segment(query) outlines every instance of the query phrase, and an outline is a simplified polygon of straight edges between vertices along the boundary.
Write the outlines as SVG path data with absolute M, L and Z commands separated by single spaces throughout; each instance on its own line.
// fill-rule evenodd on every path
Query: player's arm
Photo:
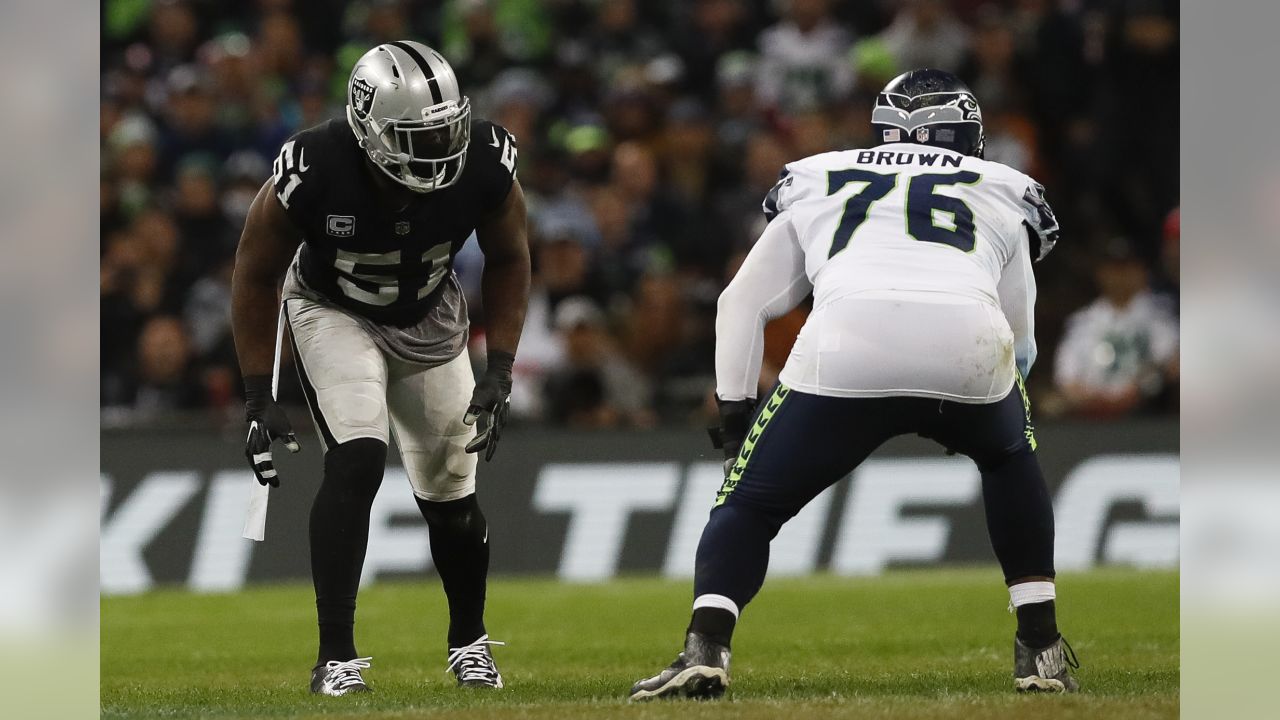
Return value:
M 719 297 L 717 310 L 715 363 L 717 383 L 716 393 L 721 415 L 721 427 L 713 433 L 713 441 L 724 450 L 727 461 L 736 456 L 755 405 L 764 345 L 764 329 L 767 322 L 792 310 L 813 290 L 805 271 L 804 255 L 788 212 L 782 212 L 773 218 L 749 253 L 736 275 Z
M 245 387 L 247 420 L 252 424 L 245 452 L 260 482 L 278 485 L 270 453 L 272 439 L 283 439 L 291 451 L 297 452 L 298 446 L 287 417 L 275 402 L 271 390 L 279 303 L 278 290 L 299 243 L 300 237 L 275 195 L 272 183 L 267 181 L 251 204 L 237 250 L 232 279 L 232 330 Z
M 487 358 L 485 375 L 478 382 L 464 421 L 471 425 L 480 419 L 481 425 L 475 439 L 467 445 L 467 452 L 476 452 L 487 447 L 486 460 L 492 456 L 506 417 L 512 381 L 511 372 L 526 314 L 531 278 L 531 264 L 527 233 L 526 205 L 521 185 L 515 180 L 502 204 L 491 218 L 476 228 L 476 237 L 486 260 L 480 284 L 485 311 Z
M 1022 377 L 1026 378 L 1037 357 L 1037 349 L 1034 333 L 1034 308 L 1037 292 L 1035 279 L 1032 273 L 1030 251 L 1019 243 L 1016 251 L 1003 270 L 997 288 L 1000 305 L 1014 335 L 1014 349 L 1016 365 Z
M 300 237 L 275 197 L 272 183 L 268 181 L 263 186 L 251 204 L 237 249 L 232 279 L 232 328 L 241 371 L 244 377 L 272 375 L 279 288 L 300 241 Z

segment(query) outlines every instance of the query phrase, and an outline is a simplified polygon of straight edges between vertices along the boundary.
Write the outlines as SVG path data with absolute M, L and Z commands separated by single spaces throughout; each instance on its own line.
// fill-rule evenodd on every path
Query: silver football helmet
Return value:
M 461 178 L 470 138 L 470 106 L 468 98 L 462 95 L 454 71 L 439 53 L 424 44 L 412 41 L 394 41 L 377 46 L 361 57 L 354 66 L 348 82 L 347 120 L 357 140 L 375 166 L 393 180 L 415 192 L 428 193 L 454 184 Z

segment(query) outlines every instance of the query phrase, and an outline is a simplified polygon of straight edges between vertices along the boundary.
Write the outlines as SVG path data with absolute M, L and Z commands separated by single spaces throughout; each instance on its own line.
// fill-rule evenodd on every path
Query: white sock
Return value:
M 1048 581 L 1034 581 L 1015 584 L 1008 588 L 1010 595 L 1010 613 L 1016 608 L 1024 605 L 1056 600 L 1056 586 L 1054 582 Z
M 731 599 L 725 596 L 716 594 L 704 594 L 696 598 L 693 604 L 693 609 L 696 610 L 703 607 L 718 608 L 731 612 L 736 620 L 739 616 L 739 608 Z

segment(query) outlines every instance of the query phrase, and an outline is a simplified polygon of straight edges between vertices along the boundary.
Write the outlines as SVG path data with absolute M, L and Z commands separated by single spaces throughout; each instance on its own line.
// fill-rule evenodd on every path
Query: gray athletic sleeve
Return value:
M 769 223 L 732 281 L 719 297 L 716 325 L 716 346 L 715 359 L 718 397 L 723 400 L 738 400 L 756 397 L 762 360 L 764 327 L 767 321 L 790 311 L 813 290 L 805 271 L 805 260 L 789 212 L 782 212 Z

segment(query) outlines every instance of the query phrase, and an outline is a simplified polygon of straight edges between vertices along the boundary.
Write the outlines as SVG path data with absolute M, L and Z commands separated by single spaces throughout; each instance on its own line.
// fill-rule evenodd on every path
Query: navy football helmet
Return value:
M 903 73 L 888 83 L 877 98 L 871 121 L 879 143 L 907 142 L 936 146 L 979 158 L 983 156 L 985 140 L 981 110 L 975 97 L 965 84 L 953 74 L 936 69 L 922 68 Z

